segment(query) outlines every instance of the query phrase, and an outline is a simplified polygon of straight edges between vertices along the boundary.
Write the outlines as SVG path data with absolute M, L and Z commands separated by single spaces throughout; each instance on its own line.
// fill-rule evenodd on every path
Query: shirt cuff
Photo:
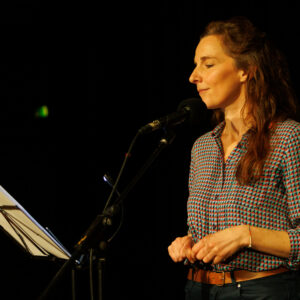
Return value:
M 287 231 L 289 236 L 290 242 L 290 254 L 288 258 L 288 267 L 295 270 L 298 269 L 300 262 L 300 230 L 298 229 L 291 229 Z

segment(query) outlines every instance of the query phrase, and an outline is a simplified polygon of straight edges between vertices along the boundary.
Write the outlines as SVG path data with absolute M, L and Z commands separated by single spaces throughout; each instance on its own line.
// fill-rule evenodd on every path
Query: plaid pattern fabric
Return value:
M 193 146 L 191 153 L 191 161 L 189 181 L 188 218 L 189 231 L 192 235 L 195 242 L 205 236 L 230 227 L 244 224 L 276 230 L 288 231 L 291 244 L 291 251 L 288 259 L 281 258 L 261 253 L 251 249 L 245 249 L 238 253 L 224 265 L 219 264 L 213 267 L 215 271 L 228 271 L 238 269 L 243 269 L 251 271 L 259 271 L 268 270 L 284 266 L 294 271 L 299 267 L 300 258 L 300 124 L 290 119 L 283 122 L 278 123 L 271 137 L 271 144 L 272 150 L 266 162 L 262 177 L 256 183 L 242 186 L 237 183 L 235 175 L 237 165 L 242 155 L 246 152 L 248 133 L 244 135 L 224 164 L 221 140 L 221 134 L 225 124 L 221 123 L 212 131 L 205 134 L 197 139 Z

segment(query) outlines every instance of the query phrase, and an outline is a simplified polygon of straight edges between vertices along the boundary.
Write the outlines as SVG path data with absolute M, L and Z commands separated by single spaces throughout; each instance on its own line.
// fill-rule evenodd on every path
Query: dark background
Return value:
M 138 4 L 125 1 L 121 3 L 92 1 L 68 4 L 54 3 L 48 5 L 37 1 L 11 1 L 5 6 L 1 3 L 0 122 L 0 183 L 42 226 L 50 228 L 70 252 L 94 219 L 102 210 L 111 188 L 103 182 L 102 176 L 107 173 L 116 178 L 130 143 L 139 128 L 152 120 L 174 111 L 183 99 L 197 96 L 196 89 L 187 81 L 193 67 L 193 57 L 200 33 L 209 21 L 243 15 L 248 17 L 271 37 L 287 56 L 295 90 L 299 93 L 299 10 L 295 1 L 276 2 L 270 1 L 226 1 L 221 4 L 213 1 L 143 1 Z M 206 124 L 194 129 L 179 128 L 173 144 L 165 149 L 124 202 L 125 217 L 121 230 L 111 244 L 108 252 L 104 283 L 104 299 L 183 299 L 186 270 L 184 266 L 172 263 L 168 256 L 167 247 L 175 237 L 186 234 L 186 200 L 190 149 L 195 138 L 210 127 Z M 37 299 L 63 263 L 33 258 L 15 245 L 13 241 L 1 232 L 1 293 L 8 294 L 0 299 Z M 158 132 L 138 139 L 120 182 L 119 190 L 123 190 L 155 148 L 163 133 Z M 67 271 L 54 290 L 51 299 L 71 299 L 71 274 Z M 87 267 L 76 273 L 77 299 L 90 299 Z M 49 107 L 49 118 L 37 118 L 34 113 L 42 104 Z

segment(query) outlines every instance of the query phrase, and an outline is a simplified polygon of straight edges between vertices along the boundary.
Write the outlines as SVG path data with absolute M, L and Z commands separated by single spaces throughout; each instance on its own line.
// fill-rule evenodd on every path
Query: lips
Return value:
M 198 89 L 198 92 L 199 94 L 204 92 L 208 90 L 208 88 L 204 89 Z

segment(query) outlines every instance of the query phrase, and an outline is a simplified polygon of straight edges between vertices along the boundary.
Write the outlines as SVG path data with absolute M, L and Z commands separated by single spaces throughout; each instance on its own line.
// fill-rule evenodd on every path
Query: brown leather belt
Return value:
M 188 279 L 203 283 L 224 286 L 222 285 L 232 283 L 232 280 L 230 272 L 219 272 L 204 270 L 199 269 L 194 271 L 194 277 L 191 268 L 188 273 Z M 277 269 L 267 271 L 257 272 L 252 272 L 244 270 L 238 270 L 233 272 L 234 279 L 238 282 L 250 280 L 270 276 L 289 271 L 287 268 L 282 267 Z

